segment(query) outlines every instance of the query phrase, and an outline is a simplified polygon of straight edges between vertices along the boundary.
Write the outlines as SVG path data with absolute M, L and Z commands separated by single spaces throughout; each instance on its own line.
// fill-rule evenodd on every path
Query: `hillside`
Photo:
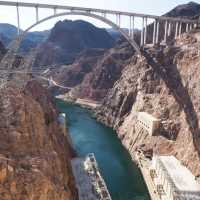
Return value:
M 35 199 L 50 200 L 48 199 L 71 200 L 76 200 L 76 190 L 71 168 L 70 160 L 73 155 L 66 137 L 58 123 L 58 113 L 55 108 L 54 103 L 47 91 L 36 82 L 33 81 L 28 83 L 23 90 L 10 85 L 0 93 L 1 110 L 0 117 L 0 200 L 23 199 L 30 200 Z
M 20 47 L 20 53 L 27 53 L 31 48 L 35 48 L 38 44 L 44 41 L 45 41 L 49 34 L 49 33 L 48 29 L 47 31 L 41 31 L 29 32 L 26 37 L 24 41 L 22 43 Z M 17 36 L 17 27 L 13 25 L 5 23 L 0 23 L 0 41 L 7 47 L 10 42 Z
M 73 21 L 69 20 L 63 20 L 65 21 L 60 21 L 56 23 L 51 32 L 46 42 L 41 45 L 38 49 L 38 52 L 35 64 L 35 66 L 42 66 L 54 64 L 71 64 L 74 60 L 74 59 L 81 51 L 89 49 L 107 49 L 113 47 L 114 43 L 114 40 L 108 33 L 105 29 L 98 28 L 88 22 L 80 20 Z
M 55 103 L 52 97 L 47 90 L 42 87 L 37 81 L 28 81 L 23 88 L 17 87 L 17 82 L 12 81 L 4 87 L 0 87 L 0 173 L 0 200 L 24 199 L 28 200 L 37 199 L 47 200 L 51 199 L 70 200 L 77 200 L 77 193 L 72 172 L 70 160 L 74 156 L 74 152 L 71 147 L 66 135 L 69 133 L 64 132 L 62 127 L 58 124 L 58 112 L 55 107 Z M 0 58 L 5 54 L 5 49 L 2 43 L 0 43 Z M 13 66 L 18 67 L 23 58 L 17 57 Z M 10 76 L 10 79 L 15 78 Z
M 74 98 L 88 98 L 100 101 L 107 93 L 109 89 L 113 87 L 114 83 L 118 80 L 121 75 L 121 73 L 126 64 L 130 62 L 129 58 L 130 59 L 134 53 L 132 47 L 126 43 L 121 44 L 115 45 L 117 46 L 107 50 L 97 49 L 92 49 L 83 51 L 78 55 L 73 64 L 69 65 L 63 65 L 52 71 L 49 75 L 51 75 L 55 81 L 66 87 L 74 87 L 70 92 L 70 96 Z
M 195 2 L 190 2 L 186 4 L 179 5 L 164 15 L 164 16 L 173 17 L 179 17 L 190 18 L 192 19 L 198 16 L 199 16 L 200 10 L 200 4 L 199 4 Z

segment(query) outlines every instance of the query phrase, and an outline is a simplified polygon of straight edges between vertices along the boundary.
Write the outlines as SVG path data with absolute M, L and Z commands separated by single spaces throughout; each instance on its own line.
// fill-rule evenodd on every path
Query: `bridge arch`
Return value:
M 77 11 L 69 11 L 67 12 L 66 12 L 55 14 L 38 21 L 32 25 L 24 31 L 11 42 L 8 48 L 8 50 L 7 52 L 2 59 L 0 63 L 0 68 L 2 69 L 6 69 L 7 72 L 2 74 L 0 74 L 0 80 L 5 81 L 5 80 L 9 80 L 9 71 L 12 70 L 12 67 L 15 60 L 15 56 L 19 48 L 21 43 L 24 39 L 27 33 L 33 28 L 42 23 L 51 19 L 63 16 L 72 15 L 81 15 L 94 18 L 99 20 L 107 24 L 113 28 L 121 33 L 122 35 L 129 43 L 134 49 L 136 51 L 137 55 L 142 56 L 140 49 L 136 42 L 122 29 L 116 24 L 114 23 L 110 20 L 105 17 L 89 12 Z
M 130 44 L 135 50 L 138 55 L 140 55 L 141 54 L 140 49 L 136 42 L 121 28 L 110 20 L 105 17 L 89 12 L 77 11 L 67 11 L 69 12 L 64 12 L 55 14 L 38 21 L 39 22 L 37 22 L 29 27 L 18 36 L 10 45 L 10 50 L 15 54 L 18 49 L 20 44 L 23 40 L 28 32 L 33 28 L 42 23 L 51 19 L 63 16 L 72 15 L 81 15 L 94 18 L 99 20 L 107 24 L 113 28 L 114 29 L 120 32 L 122 35 Z

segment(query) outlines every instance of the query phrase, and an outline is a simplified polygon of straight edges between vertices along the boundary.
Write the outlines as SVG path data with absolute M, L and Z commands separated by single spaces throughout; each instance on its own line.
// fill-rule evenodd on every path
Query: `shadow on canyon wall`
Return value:
M 172 70 L 166 70 L 167 66 L 163 66 L 154 59 L 148 52 L 144 51 L 143 53 L 147 60 L 147 62 L 152 68 L 162 79 L 180 107 L 184 112 L 186 117 L 186 120 L 188 124 L 190 132 L 192 133 L 193 141 L 196 150 L 197 150 L 199 157 L 200 155 L 200 145 L 199 147 L 200 141 L 200 132 L 197 113 L 196 112 L 192 101 L 188 91 L 186 87 L 183 85 L 182 81 L 181 76 L 178 69 L 176 64 L 172 64 L 170 68 L 174 70 L 170 71 Z M 172 74 L 169 73 L 173 73 L 174 76 L 172 78 Z

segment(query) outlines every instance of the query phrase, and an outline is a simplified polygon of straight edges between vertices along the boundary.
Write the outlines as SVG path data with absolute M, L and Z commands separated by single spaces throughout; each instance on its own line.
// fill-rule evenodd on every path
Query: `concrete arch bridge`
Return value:
M 0 66 L 1 69 L 6 69 L 8 70 L 12 68 L 12 63 L 14 62 L 15 56 L 20 45 L 23 40 L 28 32 L 33 28 L 42 23 L 48 20 L 58 17 L 72 15 L 78 15 L 90 17 L 101 21 L 107 24 L 119 32 L 132 46 L 135 50 L 138 55 L 141 56 L 141 52 L 140 49 L 149 42 L 154 45 L 162 43 L 166 43 L 169 36 L 176 37 L 180 36 L 181 34 L 189 31 L 196 27 L 198 23 L 198 20 L 191 20 L 180 18 L 175 18 L 160 16 L 119 11 L 102 9 L 75 7 L 61 5 L 32 3 L 14 2 L 0 1 L 0 7 L 7 6 L 14 7 L 16 8 L 16 12 L 18 28 L 18 35 L 16 39 L 9 45 L 8 51 L 1 61 Z M 28 28 L 24 31 L 22 33 L 20 28 L 21 20 L 23 20 L 23 13 L 20 13 L 20 9 L 21 7 L 31 8 L 35 10 L 35 22 Z M 135 38 L 135 20 L 136 18 L 140 19 L 141 23 L 140 43 L 136 43 Z M 48 9 L 52 10 L 52 15 L 46 17 L 42 19 L 39 18 L 39 13 L 41 9 Z M 124 30 L 121 26 L 122 21 L 122 17 L 129 21 L 129 25 L 128 32 Z M 147 34 L 150 30 L 152 38 L 147 40 Z M 151 29 L 148 23 L 148 19 L 152 21 Z M 164 25 L 164 31 L 161 32 L 161 27 L 163 28 Z

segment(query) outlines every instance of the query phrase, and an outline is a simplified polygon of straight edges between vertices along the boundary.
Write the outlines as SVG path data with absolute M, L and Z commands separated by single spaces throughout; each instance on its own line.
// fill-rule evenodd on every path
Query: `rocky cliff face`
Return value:
M 64 66 L 60 67 L 58 70 L 54 70 L 52 73 L 53 78 L 59 83 L 63 84 L 65 86 L 70 87 L 74 87 L 70 92 L 70 96 L 77 98 L 88 98 L 94 100 L 101 100 L 107 93 L 109 89 L 113 87 L 114 83 L 118 80 L 121 75 L 121 72 L 126 65 L 131 60 L 129 60 L 132 56 L 134 52 L 131 46 L 126 43 L 122 43 L 124 44 L 117 45 L 113 48 L 108 50 L 101 50 L 93 49 L 85 51 L 80 54 L 72 65 Z
M 39 31 L 31 32 L 27 33 L 27 34 L 24 40 L 20 46 L 19 51 L 20 53 L 27 54 L 31 49 L 36 47 L 36 46 L 42 42 L 44 42 L 48 37 L 50 31 L 48 30 L 44 31 Z M 6 23 L 0 23 L 0 39 L 4 45 L 5 46 L 7 47 L 11 41 L 15 39 L 17 37 L 17 33 L 18 31 L 16 26 Z
M 83 80 L 86 74 L 92 71 L 93 68 L 96 64 L 97 60 L 102 58 L 105 52 L 105 50 L 99 49 L 90 49 L 82 52 L 78 55 L 73 64 L 69 65 L 63 65 L 56 67 L 56 69 L 51 71 L 50 75 L 53 76 L 54 80 L 60 83 L 65 86 L 72 87 L 74 87 L 80 84 Z
M 199 31 L 183 35 L 177 42 L 176 47 L 156 48 L 149 49 L 145 54 L 148 59 L 139 59 L 135 57 L 132 58 L 132 63 L 123 70 L 121 78 L 118 80 L 105 98 L 102 107 L 97 112 L 97 116 L 99 120 L 117 130 L 118 135 L 131 154 L 133 154 L 136 148 L 143 147 L 147 150 L 153 149 L 154 152 L 164 154 L 172 154 L 179 158 L 185 165 L 189 167 L 196 176 L 200 178 L 200 132 L 199 128 L 200 116 L 200 96 L 199 75 L 200 71 L 199 64 L 199 54 L 200 36 Z M 163 123 L 162 127 L 158 135 L 152 137 L 138 126 L 136 114 L 141 111 L 147 112 L 161 119 Z
M 75 57 L 83 50 L 92 49 L 107 49 L 113 47 L 114 43 L 114 40 L 105 29 L 98 28 L 88 22 L 80 20 L 73 21 L 69 20 L 65 20 L 63 21 L 59 21 L 54 27 L 51 32 L 47 41 L 38 48 L 38 54 L 36 59 L 35 66 L 42 66 L 54 64 L 68 64 L 73 62 Z
M 198 15 L 199 17 L 200 8 L 200 4 L 199 4 L 195 2 L 190 2 L 186 4 L 179 5 L 167 13 L 166 12 L 165 16 L 172 17 L 179 17 L 190 18 L 192 19 L 197 17 Z
M 84 78 L 84 79 L 81 84 L 77 86 L 74 90 L 71 91 L 71 93 L 80 98 L 89 98 L 95 100 L 100 101 L 104 98 L 108 91 L 108 90 L 112 88 L 114 84 L 119 78 L 123 69 L 130 60 L 134 52 L 131 46 L 130 46 L 126 43 L 119 45 L 112 49 L 108 50 L 104 53 L 103 57 L 99 58 L 93 67 L 91 71 Z
M 26 85 L 25 89 L 21 90 L 12 85 L 1 91 L 0 96 L 0 179 L 0 199 L 5 200 L 9 200 L 13 199 L 17 200 L 21 199 L 32 200 L 50 200 L 73 200 L 77 199 L 76 191 L 70 163 L 70 159 L 73 155 L 68 142 L 57 121 L 57 112 L 52 101 L 50 96 L 37 82 L 31 81 Z

